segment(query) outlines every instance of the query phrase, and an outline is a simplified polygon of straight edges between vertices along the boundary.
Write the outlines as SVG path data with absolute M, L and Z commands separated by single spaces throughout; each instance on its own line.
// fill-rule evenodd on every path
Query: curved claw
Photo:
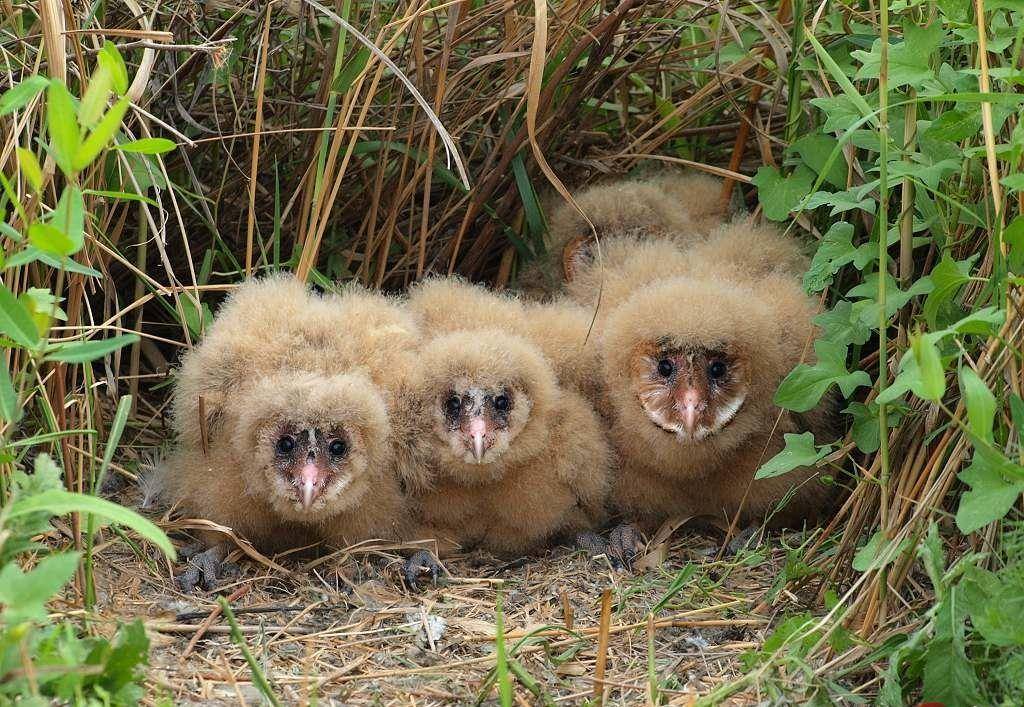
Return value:
M 188 567 L 174 579 L 182 592 L 191 593 L 198 585 L 207 591 L 213 591 L 217 585 L 217 581 L 222 573 L 222 569 L 230 569 L 222 566 L 222 560 L 227 554 L 224 548 L 215 545 L 202 552 L 191 555 L 188 559 Z
M 424 573 L 429 575 L 431 584 L 436 585 L 439 578 L 444 575 L 445 571 L 433 554 L 425 550 L 421 550 L 414 553 L 403 565 L 403 573 L 406 583 L 412 591 L 420 591 L 419 576 Z
M 617 526 L 610 531 L 608 542 L 608 557 L 615 569 L 631 570 L 633 563 L 636 559 L 641 545 L 640 534 L 636 526 L 630 523 L 625 523 Z

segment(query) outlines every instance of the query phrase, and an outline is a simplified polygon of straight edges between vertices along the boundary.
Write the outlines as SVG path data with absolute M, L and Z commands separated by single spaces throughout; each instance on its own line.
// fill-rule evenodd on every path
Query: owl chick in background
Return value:
M 558 200 L 551 204 L 546 243 L 547 255 L 529 264 L 518 278 L 518 288 L 533 299 L 546 299 L 566 293 L 578 302 L 590 304 L 591 283 L 584 272 L 599 262 L 603 271 L 614 274 L 640 244 L 666 241 L 681 244 L 699 241 L 725 220 L 728 211 L 720 205 L 721 182 L 705 175 L 666 170 L 649 175 L 606 182 L 589 187 L 574 195 L 577 204 L 593 225 L 593 230 L 574 205 Z M 599 241 L 593 240 L 595 230 Z
M 457 548 L 478 548 L 503 556 L 529 554 L 556 540 L 570 539 L 593 530 L 605 520 L 611 453 L 596 414 L 579 394 L 560 383 L 555 367 L 542 349 L 525 337 L 524 309 L 515 301 L 455 280 L 436 280 L 413 290 L 409 308 L 420 316 L 423 327 L 435 335 L 420 350 L 414 374 L 410 376 L 399 408 L 403 467 L 411 504 L 419 529 L 416 536 L 436 538 L 442 556 Z M 419 567 L 437 571 L 430 557 L 420 552 L 408 562 L 409 583 L 414 584 Z M 457 317 L 444 314 L 463 312 L 462 327 Z
M 264 551 L 274 552 L 322 542 L 339 547 L 370 538 L 399 538 L 403 533 L 403 500 L 394 463 L 388 391 L 378 382 L 390 349 L 414 334 L 411 322 L 398 306 L 379 296 L 356 290 L 324 298 L 313 295 L 293 277 L 277 277 L 242 285 L 226 302 L 201 343 L 183 358 L 173 393 L 173 425 L 179 440 L 165 467 L 167 494 L 187 514 L 229 527 Z M 210 531 L 200 535 L 208 549 L 194 557 L 178 582 L 188 591 L 199 583 L 211 587 L 230 545 L 220 534 Z
M 798 245 L 771 226 L 759 225 L 747 217 L 714 225 L 725 215 L 708 208 L 721 192 L 716 179 L 678 177 L 671 205 L 676 226 L 666 226 L 655 209 L 640 210 L 593 197 L 614 185 L 585 191 L 577 200 L 592 205 L 589 215 L 604 227 L 599 247 L 587 239 L 567 240 L 565 236 L 583 220 L 566 204 L 551 218 L 556 237 L 566 241 L 564 295 L 594 311 L 596 335 L 600 343 L 602 410 L 621 468 L 614 476 L 611 499 L 622 518 L 650 531 L 667 518 L 709 518 L 720 525 L 739 513 L 744 524 L 767 520 L 774 525 L 799 525 L 824 510 L 831 494 L 815 477 L 813 469 L 800 469 L 778 478 L 753 481 L 755 471 L 782 447 L 783 433 L 811 430 L 824 439 L 833 431 L 834 413 L 829 404 L 799 418 L 773 405 L 774 392 L 784 376 L 808 355 L 816 306 L 803 292 L 797 275 L 807 267 Z M 633 535 L 627 524 L 612 539 L 615 550 L 628 558 Z M 636 182 L 626 181 L 622 189 L 637 189 Z

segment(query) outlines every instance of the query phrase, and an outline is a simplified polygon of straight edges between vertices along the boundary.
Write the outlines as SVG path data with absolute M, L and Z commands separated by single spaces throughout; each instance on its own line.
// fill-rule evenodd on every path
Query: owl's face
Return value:
M 451 457 L 463 463 L 481 465 L 494 463 L 506 452 L 529 421 L 532 406 L 530 396 L 517 380 L 484 383 L 467 377 L 457 377 L 436 397 L 434 409 L 434 431 Z
M 349 434 L 343 426 L 321 427 L 308 426 L 285 421 L 261 438 L 261 444 L 273 447 L 271 465 L 274 475 L 272 481 L 279 495 L 290 500 L 296 510 L 310 511 L 317 502 L 340 494 L 351 482 L 351 457 L 352 447 Z
M 681 443 L 698 443 L 717 434 L 734 422 L 744 407 L 749 391 L 749 366 L 744 355 L 726 345 L 710 346 L 680 346 L 667 339 L 643 343 L 636 350 L 632 359 L 630 377 L 637 401 L 651 423 L 667 433 L 673 434 Z

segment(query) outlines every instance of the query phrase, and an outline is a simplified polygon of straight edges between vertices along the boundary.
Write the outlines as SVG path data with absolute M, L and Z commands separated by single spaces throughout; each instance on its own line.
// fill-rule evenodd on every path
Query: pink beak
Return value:
M 309 510 L 317 496 L 319 492 L 321 471 L 318 466 L 312 461 L 307 461 L 301 469 L 295 479 L 298 482 L 301 489 L 302 502 L 304 509 Z
M 690 388 L 677 393 L 677 399 L 676 406 L 681 414 L 684 425 L 688 433 L 693 434 L 695 430 L 699 414 L 703 411 L 706 406 L 697 390 Z
M 487 430 L 487 425 L 484 419 L 480 417 L 474 417 L 469 421 L 468 430 L 473 440 L 473 451 L 474 457 L 477 463 L 481 463 L 483 459 L 485 451 L 485 437 Z

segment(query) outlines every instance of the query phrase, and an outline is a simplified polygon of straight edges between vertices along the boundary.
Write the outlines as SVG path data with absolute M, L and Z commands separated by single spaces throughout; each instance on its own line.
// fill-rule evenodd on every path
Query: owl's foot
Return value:
M 191 547 L 183 552 L 188 564 L 187 568 L 174 579 L 181 590 L 187 593 L 193 592 L 197 585 L 208 591 L 214 591 L 219 577 L 237 571 L 237 566 L 222 562 L 228 553 L 228 547 L 221 545 L 216 545 L 201 552 L 195 552 Z
M 431 552 L 424 550 L 416 551 L 404 564 L 403 573 L 407 586 L 413 591 L 420 591 L 419 577 L 424 574 L 429 576 L 431 584 L 436 585 L 440 577 L 447 573 Z
M 630 570 L 635 559 L 639 548 L 639 533 L 632 524 L 622 524 L 612 529 L 607 540 L 595 533 L 590 531 L 579 532 L 576 537 L 576 546 L 592 557 L 604 555 L 613 569 L 618 570 Z

